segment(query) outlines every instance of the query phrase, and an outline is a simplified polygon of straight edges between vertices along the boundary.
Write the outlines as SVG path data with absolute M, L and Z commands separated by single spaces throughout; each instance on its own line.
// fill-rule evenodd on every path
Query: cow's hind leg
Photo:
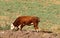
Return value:
M 37 32 L 39 31 L 38 28 L 38 23 L 34 23 L 34 27 Z

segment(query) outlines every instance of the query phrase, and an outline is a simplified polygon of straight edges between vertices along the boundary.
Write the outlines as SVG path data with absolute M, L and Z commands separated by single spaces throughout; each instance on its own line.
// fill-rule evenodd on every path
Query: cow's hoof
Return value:
M 36 32 L 38 32 L 42 31 L 42 29 L 36 29 Z

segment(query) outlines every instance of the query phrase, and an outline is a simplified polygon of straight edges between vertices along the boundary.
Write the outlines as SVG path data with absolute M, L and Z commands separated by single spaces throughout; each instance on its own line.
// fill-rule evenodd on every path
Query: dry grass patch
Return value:
M 7 16 L 0 16 L 0 20 L 8 20 L 11 19 Z
M 60 25 L 56 24 L 54 25 L 50 28 L 53 32 L 60 33 Z
M 60 1 L 58 0 L 51 0 L 52 3 L 58 5 L 60 5 Z

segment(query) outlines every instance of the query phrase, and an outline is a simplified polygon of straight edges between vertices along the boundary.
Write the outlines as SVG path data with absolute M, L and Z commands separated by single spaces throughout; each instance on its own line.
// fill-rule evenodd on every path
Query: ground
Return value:
M 8 30 L 4 31 L 0 31 L 0 38 L 60 38 L 60 34 L 59 33 L 55 33 L 47 31 L 38 31 L 40 32 L 32 31 L 19 31 L 21 30 L 17 31 Z

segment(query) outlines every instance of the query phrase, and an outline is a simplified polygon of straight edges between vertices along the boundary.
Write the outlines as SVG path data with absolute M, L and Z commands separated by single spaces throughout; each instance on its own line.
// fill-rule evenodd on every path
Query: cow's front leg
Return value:
M 26 25 L 21 25 L 20 28 L 21 32 L 22 30 L 22 28 Z

